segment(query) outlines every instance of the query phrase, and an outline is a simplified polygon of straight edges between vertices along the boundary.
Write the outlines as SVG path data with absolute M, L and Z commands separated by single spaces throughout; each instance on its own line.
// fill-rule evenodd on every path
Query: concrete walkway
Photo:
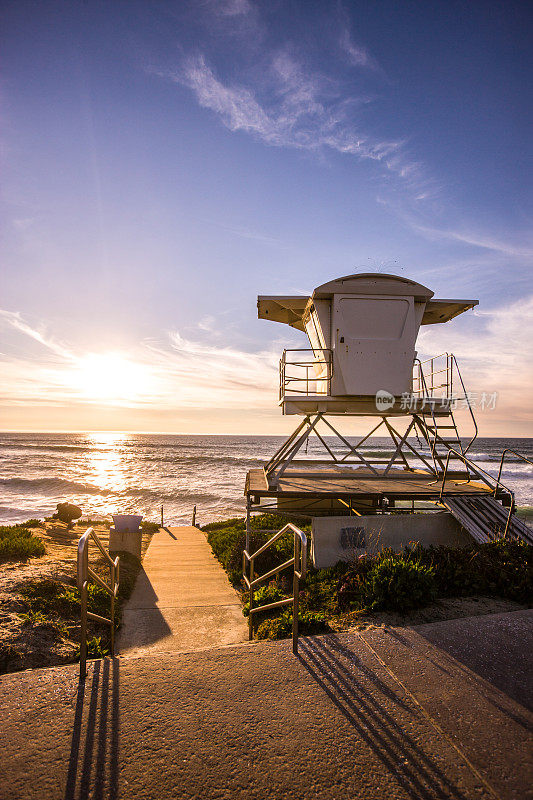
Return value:
M 507 614 L 462 619 L 414 628 L 390 628 L 301 639 L 299 658 L 292 655 L 290 641 L 263 643 L 185 654 L 169 653 L 91 662 L 87 682 L 79 684 L 75 665 L 0 677 L 0 754 L 0 797 L 4 800 L 72 800 L 80 798 L 139 800 L 348 800 L 526 800 L 532 797 L 533 715 L 530 710 L 532 662 L 532 612 L 520 611 Z
M 131 597 L 124 611 L 123 622 L 117 641 L 117 652 L 122 655 L 173 651 L 186 652 L 239 643 L 247 640 L 247 627 L 239 597 L 229 582 L 226 573 L 214 556 L 205 536 L 198 528 L 188 526 L 162 529 L 153 536 L 143 561 L 143 568 L 138 577 Z

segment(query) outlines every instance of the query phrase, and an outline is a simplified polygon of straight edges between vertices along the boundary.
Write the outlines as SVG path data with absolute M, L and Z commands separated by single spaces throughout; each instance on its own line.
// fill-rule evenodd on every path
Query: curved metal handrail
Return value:
M 532 465 L 533 465 L 533 461 L 524 456 L 520 453 L 510 448 L 505 448 L 502 453 L 498 475 L 498 481 L 500 481 L 501 475 L 506 454 L 511 453 L 519 458 L 523 461 Z
M 249 591 L 249 640 L 253 638 L 252 617 L 254 613 L 287 605 L 293 603 L 293 620 L 292 633 L 293 653 L 297 654 L 298 648 L 299 583 L 305 579 L 307 563 L 307 538 L 304 532 L 292 523 L 287 523 L 282 529 L 273 536 L 253 554 L 249 554 L 247 550 L 243 550 L 243 579 Z M 293 597 L 253 608 L 254 591 L 255 587 L 282 571 L 290 566 L 294 566 L 293 575 Z M 294 539 L 294 554 L 292 558 L 261 576 L 254 578 L 254 560 L 263 553 L 289 530 L 293 531 Z M 246 567 L 249 563 L 250 571 L 248 578 Z
M 500 477 L 496 479 L 485 470 L 469 459 L 462 453 L 450 447 L 446 460 L 439 499 L 441 502 L 444 492 L 445 482 L 449 464 L 450 457 L 452 453 L 458 456 L 472 471 L 492 489 L 491 483 L 495 484 L 493 494 L 495 497 L 498 487 L 511 496 L 512 500 L 511 506 L 514 506 L 514 492 L 507 486 L 501 482 Z M 468 480 L 464 483 L 470 483 L 470 475 L 468 472 Z
M 77 583 L 81 596 L 81 631 L 80 654 L 80 679 L 85 677 L 87 673 L 86 667 L 87 655 L 87 623 L 88 619 L 111 626 L 111 655 L 114 656 L 114 621 L 115 603 L 118 593 L 120 577 L 120 560 L 119 555 L 113 560 L 92 528 L 89 528 L 79 539 L 77 551 Z M 111 596 L 110 620 L 88 611 L 87 607 L 88 595 L 88 586 L 90 581 L 98 585 Z M 90 538 L 95 543 L 109 566 L 110 572 L 110 586 L 88 566 L 88 550 Z
M 463 453 L 467 453 L 473 443 L 477 437 L 478 433 L 478 428 L 476 420 L 469 400 L 467 391 L 463 381 L 456 357 L 452 352 L 449 356 L 455 365 L 460 382 L 463 389 L 468 408 L 474 425 L 474 434 L 470 440 L 467 446 L 463 449 Z

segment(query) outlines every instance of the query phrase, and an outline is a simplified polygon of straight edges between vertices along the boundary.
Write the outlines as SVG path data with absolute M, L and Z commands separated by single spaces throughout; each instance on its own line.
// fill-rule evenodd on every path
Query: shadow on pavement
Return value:
M 485 687 L 484 694 L 492 694 L 496 706 L 501 709 L 502 699 L 500 691 L 527 709 L 533 712 L 533 683 L 531 679 L 533 664 L 533 613 L 529 610 L 483 617 L 465 618 L 427 625 L 413 627 L 415 633 L 439 650 L 439 669 L 454 671 L 461 670 L 465 679 L 476 682 L 476 675 L 496 688 L 492 693 L 490 687 Z M 525 726 L 531 731 L 531 721 Z M 511 707 L 504 713 L 511 713 Z
M 136 579 L 135 587 L 130 598 L 123 611 L 122 622 L 116 641 L 116 652 L 121 655 L 125 654 L 130 650 L 149 646 L 170 635 L 172 631 L 157 604 L 159 598 L 145 569 L 141 567 Z
M 71 742 L 71 746 L 64 800 L 75 800 L 76 796 L 83 799 L 90 797 L 96 800 L 116 800 L 118 796 L 119 761 L 119 660 L 116 658 L 93 662 L 94 667 L 87 679 L 79 682 Z M 89 680 L 91 685 L 89 698 L 84 697 L 88 690 Z
M 333 635 L 300 639 L 300 653 L 298 657 L 302 664 L 356 731 L 358 735 L 371 749 L 411 798 L 418 800 L 466 800 L 466 796 L 442 771 L 436 762 L 407 731 L 417 712 L 382 681 L 376 673 L 361 661 L 357 655 Z M 398 707 L 403 718 L 408 717 L 407 723 L 398 721 L 387 709 L 392 701 Z

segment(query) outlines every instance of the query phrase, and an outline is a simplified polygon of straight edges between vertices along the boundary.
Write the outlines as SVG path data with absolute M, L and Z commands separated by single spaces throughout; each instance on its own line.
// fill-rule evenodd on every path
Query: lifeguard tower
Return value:
M 316 288 L 310 296 L 259 296 L 258 318 L 284 323 L 307 334 L 310 347 L 284 350 L 280 363 L 279 401 L 283 414 L 302 416 L 301 422 L 263 468 L 250 470 L 246 479 L 247 531 L 253 513 L 268 511 L 296 517 L 313 517 L 313 555 L 316 566 L 326 566 L 385 545 L 399 548 L 414 540 L 426 544 L 463 544 L 469 535 L 482 543 L 503 534 L 533 542 L 530 529 L 516 517 L 512 492 L 497 479 L 485 472 L 466 456 L 479 430 L 455 355 L 448 352 L 421 362 L 415 345 L 421 325 L 444 324 L 477 305 L 477 300 L 436 299 L 430 289 L 404 277 L 378 273 L 362 273 L 334 279 Z M 343 417 L 369 418 L 369 432 L 353 442 L 339 428 Z M 460 404 L 468 415 L 471 428 L 467 437 L 458 427 L 456 408 Z M 372 436 L 385 435 L 390 443 L 386 458 L 372 446 Z

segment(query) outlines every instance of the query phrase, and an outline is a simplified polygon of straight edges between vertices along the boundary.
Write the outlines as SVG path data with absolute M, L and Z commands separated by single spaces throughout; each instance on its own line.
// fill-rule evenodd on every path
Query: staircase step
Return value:
M 454 429 L 457 427 L 454 425 L 442 425 L 438 424 L 436 427 L 437 430 L 450 429 Z M 427 428 L 431 430 L 435 430 L 435 426 L 430 425 L 426 425 Z
M 442 497 L 442 504 L 449 509 L 456 518 L 477 541 L 481 543 L 490 541 L 497 537 L 502 536 L 507 526 L 507 535 L 513 539 L 521 539 L 533 545 L 533 533 L 525 523 L 514 515 L 509 518 L 509 510 L 505 508 L 493 497 L 451 496 Z

